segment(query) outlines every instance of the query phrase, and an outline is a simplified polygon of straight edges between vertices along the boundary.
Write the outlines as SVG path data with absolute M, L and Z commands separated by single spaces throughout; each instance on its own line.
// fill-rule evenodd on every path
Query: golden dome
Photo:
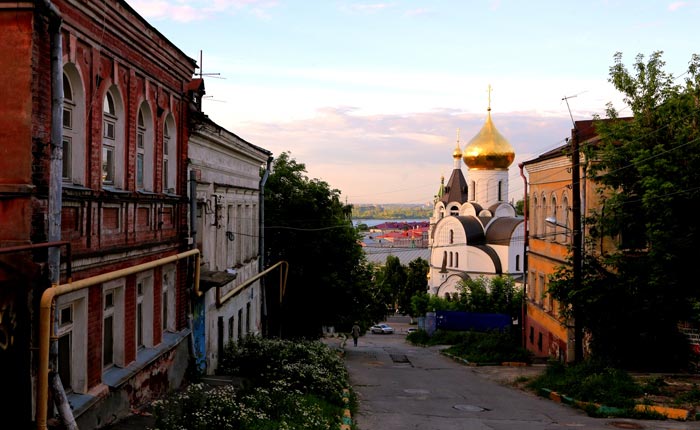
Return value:
M 453 158 L 457 159 L 462 157 L 463 154 L 460 148 L 459 133 L 459 129 L 457 129 L 457 137 L 456 146 L 453 152 Z
M 469 169 L 486 170 L 507 170 L 514 160 L 515 155 L 513 147 L 510 144 L 498 131 L 492 122 L 489 107 L 487 120 L 477 135 L 465 146 L 462 157 Z

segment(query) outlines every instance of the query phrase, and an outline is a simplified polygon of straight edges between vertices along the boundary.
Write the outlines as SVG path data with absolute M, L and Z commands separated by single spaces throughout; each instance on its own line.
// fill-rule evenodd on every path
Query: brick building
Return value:
M 0 377 L 3 381 L 0 403 L 4 416 L 13 416 L 21 429 L 33 422 L 44 429 L 54 416 L 54 403 L 58 408 L 57 418 L 74 418 L 81 428 L 99 428 L 127 414 L 130 408 L 144 404 L 182 382 L 189 356 L 187 299 L 200 258 L 187 239 L 187 199 L 188 85 L 197 65 L 123 1 L 41 0 L 0 3 L 0 93 L 4 96 L 0 109 Z

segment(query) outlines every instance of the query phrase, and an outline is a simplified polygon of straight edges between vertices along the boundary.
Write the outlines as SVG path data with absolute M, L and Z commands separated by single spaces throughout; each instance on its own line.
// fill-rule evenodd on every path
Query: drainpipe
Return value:
M 258 250 L 259 254 L 258 273 L 263 272 L 265 263 L 264 255 L 265 257 L 264 228 L 264 196 L 265 186 L 270 173 L 273 156 L 268 156 L 267 163 L 265 171 L 260 181 L 259 186 L 259 239 Z M 265 292 L 266 288 L 264 279 L 261 279 L 261 290 L 262 314 L 265 321 L 264 327 L 267 332 L 267 300 Z
M 62 36 L 61 32 L 62 16 L 59 10 L 48 0 L 41 0 L 39 6 L 48 17 L 49 21 L 51 68 L 51 98 L 50 170 L 48 202 L 48 242 L 58 242 L 61 238 L 61 224 L 63 165 L 63 137 L 62 133 L 63 123 L 63 100 L 64 96 L 62 64 Z M 50 353 L 52 371 L 51 376 L 54 395 L 54 402 L 63 423 L 70 430 L 77 430 L 77 426 L 64 389 L 57 371 L 58 365 L 58 347 L 57 340 L 52 340 Z M 50 281 L 52 286 L 58 285 L 60 278 L 60 248 L 51 246 L 48 250 L 48 264 Z M 56 327 L 58 322 L 54 321 Z
M 123 269 L 110 272 L 62 285 L 56 285 L 45 290 L 41 297 L 40 305 L 39 346 L 39 368 L 37 374 L 37 387 L 36 420 L 38 430 L 47 430 L 49 367 L 49 349 L 51 337 L 55 335 L 52 329 L 52 314 L 55 307 L 55 301 L 57 297 L 95 285 L 101 284 L 109 281 L 155 268 L 192 256 L 196 256 L 195 267 L 195 293 L 199 295 L 200 265 L 200 256 L 198 248 L 185 252 Z
M 526 348 L 527 344 L 526 329 L 525 325 L 527 312 L 527 294 L 528 256 L 527 257 L 529 236 L 528 221 L 529 204 L 528 195 L 528 184 L 526 176 L 524 174 L 524 163 L 519 163 L 520 175 L 523 179 L 524 192 L 523 209 L 524 218 L 523 265 L 523 294 L 522 319 L 521 326 L 523 347 Z

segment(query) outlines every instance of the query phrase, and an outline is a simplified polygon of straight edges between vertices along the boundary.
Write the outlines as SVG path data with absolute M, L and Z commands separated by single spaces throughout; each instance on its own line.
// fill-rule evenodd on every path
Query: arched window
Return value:
M 454 267 L 459 268 L 459 252 L 455 252 L 455 263 Z
M 175 122 L 171 114 L 169 114 L 166 118 L 163 131 L 163 163 L 162 176 L 163 192 L 172 194 L 176 193 L 177 187 L 177 146 Z
M 569 203 L 567 194 L 565 194 L 562 199 L 563 211 L 563 223 L 566 228 L 564 228 L 565 241 L 567 242 L 569 241 L 569 237 L 571 233 L 571 214 L 572 212 Z
M 453 230 L 449 230 L 449 244 L 453 244 L 454 242 L 454 232 Z
M 147 172 L 154 172 L 154 145 L 153 118 L 148 103 L 144 102 L 138 111 L 137 123 L 135 169 L 135 176 L 136 189 L 142 190 L 153 191 L 153 174 Z
M 86 160 L 85 103 L 84 90 L 78 69 L 71 63 L 64 65 L 63 80 L 64 95 L 63 104 L 63 161 L 63 181 L 79 185 L 86 185 Z
M 103 113 L 102 168 L 102 181 L 103 185 L 110 186 L 117 188 L 123 188 L 124 184 L 124 129 L 123 106 L 115 85 L 107 91 L 103 100 Z
M 531 206 L 531 214 L 530 221 L 531 234 L 533 237 L 537 237 L 538 231 L 538 226 L 537 222 L 539 213 L 538 206 L 538 197 L 533 195 Z
M 471 195 L 471 201 L 476 201 L 476 183 L 475 181 L 471 181 L 471 185 L 470 188 L 472 192 Z
M 555 223 L 559 223 L 557 207 L 557 201 L 556 196 L 552 195 L 551 198 L 550 212 L 551 214 L 550 216 L 554 219 Z M 550 229 L 550 240 L 557 241 L 560 227 L 556 225 L 552 225 Z
M 449 255 L 449 266 L 452 267 L 453 267 L 453 252 L 450 252 Z
M 502 190 L 503 181 L 499 180 L 498 183 L 498 191 L 497 189 L 498 202 L 503 201 Z

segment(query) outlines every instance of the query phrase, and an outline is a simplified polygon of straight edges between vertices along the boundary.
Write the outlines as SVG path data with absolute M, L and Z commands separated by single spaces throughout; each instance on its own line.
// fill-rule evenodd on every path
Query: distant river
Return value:
M 356 226 L 359 224 L 365 224 L 369 227 L 375 226 L 387 222 L 399 222 L 397 223 L 404 222 L 408 223 L 411 222 L 416 222 L 429 221 L 429 218 L 407 218 L 405 219 L 353 219 L 353 225 Z

